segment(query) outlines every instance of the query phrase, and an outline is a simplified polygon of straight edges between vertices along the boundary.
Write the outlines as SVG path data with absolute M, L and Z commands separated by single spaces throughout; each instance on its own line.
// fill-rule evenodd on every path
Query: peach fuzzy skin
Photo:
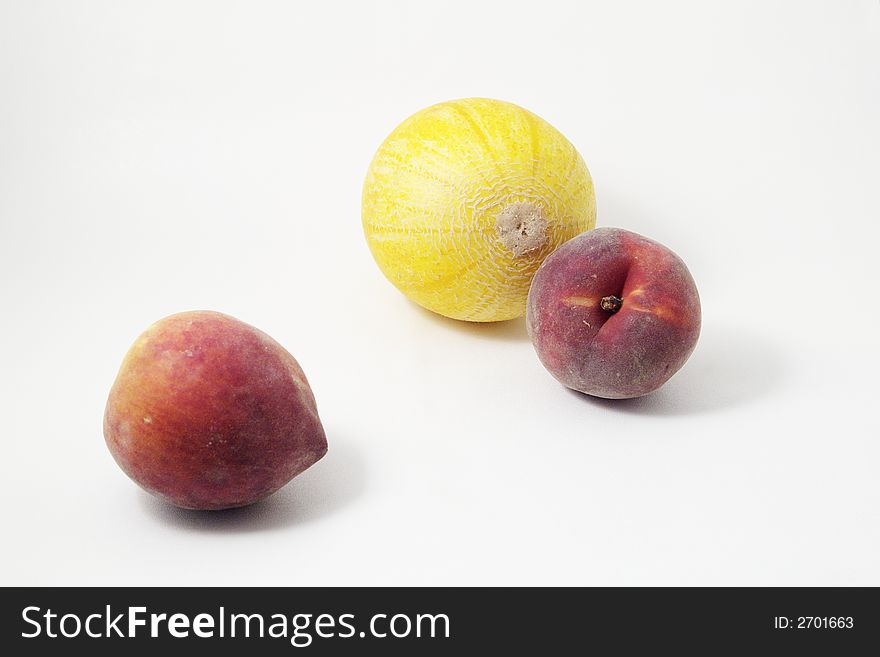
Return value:
M 596 208 L 592 180 L 582 157 L 563 135 L 540 117 L 511 103 L 488 99 L 474 98 L 441 103 L 422 110 L 401 123 L 378 149 L 369 167 L 362 195 L 362 222 L 368 245 L 383 274 L 410 299 L 431 311 L 456 319 L 481 322 L 505 320 L 523 316 L 530 282 L 542 260 L 564 242 L 595 225 Z
M 701 323 L 700 301 L 695 283 L 683 261 L 665 246 L 634 233 L 616 228 L 598 228 L 568 242 L 546 260 L 535 276 L 528 299 L 527 327 L 540 360 L 550 373 L 566 386 L 584 393 L 605 398 L 629 398 L 648 394 L 661 386 L 686 362 L 698 340 Z
M 196 311 L 172 315 L 153 324 L 137 340 L 126 355 L 110 392 L 104 419 L 104 438 L 119 467 L 143 488 L 180 507 L 195 509 L 222 509 L 247 505 L 266 497 L 321 458 L 328 448 L 311 389 L 297 361 L 268 335 L 231 317 L 214 312 Z

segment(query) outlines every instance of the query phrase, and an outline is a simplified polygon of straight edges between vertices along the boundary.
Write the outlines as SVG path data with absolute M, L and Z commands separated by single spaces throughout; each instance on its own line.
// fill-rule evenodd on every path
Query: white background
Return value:
M 0 402 L 1 584 L 225 584 L 880 585 L 879 391 L 880 5 L 876 0 L 828 2 L 178 2 L 0 2 Z M 703 298 L 703 336 L 691 360 L 660 392 L 638 401 L 595 401 L 563 389 L 540 367 L 521 322 L 472 326 L 437 317 L 409 303 L 383 278 L 366 247 L 360 224 L 360 187 L 372 153 L 398 121 L 434 101 L 483 95 L 516 102 L 549 120 L 579 148 L 595 178 L 599 225 L 620 225 L 666 243 L 688 262 Z M 327 457 L 270 499 L 249 509 L 214 514 L 176 510 L 140 491 L 114 464 L 100 433 L 105 399 L 126 349 L 157 318 L 188 309 L 221 310 L 265 330 L 295 354 L 311 381 L 331 446 Z

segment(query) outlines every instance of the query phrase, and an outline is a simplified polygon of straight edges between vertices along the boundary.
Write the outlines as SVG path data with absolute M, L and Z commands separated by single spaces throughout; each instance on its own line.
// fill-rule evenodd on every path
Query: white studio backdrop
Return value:
M 34 2 L 0 1 L 0 314 L 3 515 L 0 584 L 507 585 L 876 585 L 880 584 L 877 245 L 880 238 L 880 2 L 731 2 Z M 590 168 L 597 192 L 598 224 L 623 226 L 671 246 L 688 264 L 703 296 L 703 336 L 690 362 L 661 391 L 644 399 L 614 404 L 564 390 L 540 367 L 521 321 L 471 326 L 434 316 L 406 301 L 377 271 L 359 226 L 361 184 L 373 151 L 399 121 L 434 101 L 485 95 L 515 102 L 546 118 L 576 145 Z M 263 329 L 295 354 L 311 380 L 330 445 L 328 456 L 272 498 L 252 508 L 216 514 L 177 511 L 142 492 L 116 467 L 100 435 L 104 401 L 124 353 L 137 335 L 159 317 L 187 309 L 221 310 Z

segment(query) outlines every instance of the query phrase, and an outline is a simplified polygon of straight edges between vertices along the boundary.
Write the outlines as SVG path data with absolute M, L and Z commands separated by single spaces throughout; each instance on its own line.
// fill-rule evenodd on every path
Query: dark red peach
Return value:
M 701 322 L 700 301 L 694 281 L 682 260 L 665 246 L 634 233 L 616 228 L 599 228 L 579 235 L 563 245 L 547 258 L 537 272 L 531 285 L 527 307 L 527 327 L 540 360 L 550 373 L 566 386 L 584 393 L 605 398 L 629 398 L 648 394 L 663 385 L 686 362 L 698 340 Z

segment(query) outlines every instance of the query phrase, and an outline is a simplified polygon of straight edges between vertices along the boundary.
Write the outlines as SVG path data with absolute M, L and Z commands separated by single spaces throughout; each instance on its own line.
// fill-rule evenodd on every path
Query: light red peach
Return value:
M 273 493 L 322 457 L 328 449 L 325 434 L 316 409 L 315 399 L 304 374 L 294 357 L 265 333 L 231 317 L 215 312 L 197 311 L 177 314 L 156 322 L 138 338 L 124 359 L 109 395 L 104 418 L 104 436 L 111 453 L 124 472 L 143 488 L 182 508 L 219 509 L 248 505 Z

